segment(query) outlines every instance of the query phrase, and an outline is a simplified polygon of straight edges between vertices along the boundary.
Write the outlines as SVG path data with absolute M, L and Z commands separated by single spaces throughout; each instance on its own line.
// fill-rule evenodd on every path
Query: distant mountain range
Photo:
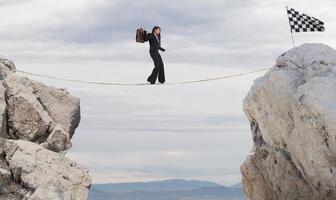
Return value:
M 149 182 L 147 182 L 104 184 L 92 184 L 88 200 L 246 200 L 246 198 L 240 183 L 227 187 L 216 183 L 205 181 L 190 181 L 178 179 L 174 179 L 170 180 Z

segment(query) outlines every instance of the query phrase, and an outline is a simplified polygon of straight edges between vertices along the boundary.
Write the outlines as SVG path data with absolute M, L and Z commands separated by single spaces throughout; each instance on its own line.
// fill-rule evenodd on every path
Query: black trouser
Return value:
M 148 78 L 147 81 L 148 81 L 152 84 L 153 84 L 157 81 L 156 80 L 158 76 L 158 80 L 160 83 L 164 83 L 165 81 L 164 69 L 164 65 L 160 54 L 158 53 L 160 52 L 154 52 L 150 51 L 150 55 L 154 62 L 154 66 L 155 66 L 151 74 Z

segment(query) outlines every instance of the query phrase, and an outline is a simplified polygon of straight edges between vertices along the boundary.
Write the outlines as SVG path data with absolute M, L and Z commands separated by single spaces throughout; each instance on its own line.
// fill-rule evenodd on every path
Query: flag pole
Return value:
M 295 48 L 295 45 L 294 38 L 291 30 L 292 44 L 293 42 L 293 48 Z
M 289 26 L 292 40 L 293 48 L 295 48 L 295 44 L 293 35 L 292 30 L 289 19 L 288 12 L 288 6 L 286 6 L 286 11 L 288 19 Z

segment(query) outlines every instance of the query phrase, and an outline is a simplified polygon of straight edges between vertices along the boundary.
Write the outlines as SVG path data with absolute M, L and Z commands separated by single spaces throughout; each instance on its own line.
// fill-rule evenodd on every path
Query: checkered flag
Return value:
M 287 13 L 288 15 L 290 28 L 291 32 L 311 32 L 318 31 L 320 32 L 325 31 L 324 24 L 323 22 L 313 17 L 311 17 L 303 13 L 302 14 L 292 8 L 289 9 L 287 6 Z

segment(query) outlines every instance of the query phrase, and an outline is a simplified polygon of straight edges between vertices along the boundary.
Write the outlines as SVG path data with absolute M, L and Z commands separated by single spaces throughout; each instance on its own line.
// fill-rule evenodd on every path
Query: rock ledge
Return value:
M 264 76 L 255 80 L 254 84 L 243 102 L 244 111 L 250 122 L 254 144 L 251 153 L 241 167 L 242 180 L 247 197 L 254 200 L 301 199 L 336 199 L 336 90 L 336 51 L 330 47 L 322 44 L 306 44 L 289 51 L 277 58 L 276 63 Z
M 81 200 L 87 199 L 90 186 L 91 180 L 88 170 L 65 157 L 65 153 L 71 146 L 71 139 L 80 121 L 80 100 L 76 97 L 72 96 L 64 89 L 59 89 L 47 86 L 41 83 L 23 77 L 19 77 L 15 72 L 15 66 L 13 62 L 7 59 L 0 58 L 0 199 L 17 200 Z

